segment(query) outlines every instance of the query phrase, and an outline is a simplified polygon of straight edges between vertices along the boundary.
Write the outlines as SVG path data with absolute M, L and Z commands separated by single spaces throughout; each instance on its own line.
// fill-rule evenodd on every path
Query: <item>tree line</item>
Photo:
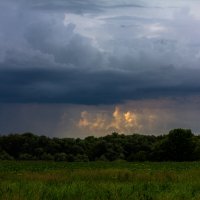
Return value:
M 0 160 L 43 160 L 66 161 L 70 162 L 85 161 L 83 162 L 92 161 L 113 161 L 117 160 L 136 161 L 189 161 L 200 160 L 200 136 L 195 135 L 188 129 L 173 129 L 167 135 L 154 136 L 135 134 L 129 135 L 119 134 L 115 132 L 110 135 L 99 137 L 90 136 L 83 139 L 77 138 L 78 139 L 70 138 L 51 138 L 44 136 L 38 136 L 31 133 L 17 134 L 12 134 L 0 136 Z

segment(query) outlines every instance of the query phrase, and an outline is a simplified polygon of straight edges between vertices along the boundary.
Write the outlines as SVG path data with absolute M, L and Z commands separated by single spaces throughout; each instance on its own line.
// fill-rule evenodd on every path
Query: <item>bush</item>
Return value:
M 81 155 L 79 154 L 75 157 L 74 161 L 77 162 L 88 162 L 89 160 L 88 156 L 86 155 Z
M 55 153 L 54 160 L 57 161 L 67 161 L 67 157 L 66 153 L 57 153 L 56 155 Z
M 54 160 L 54 156 L 48 153 L 43 153 L 40 157 L 41 160 Z
M 11 156 L 5 151 L 1 151 L 0 154 L 0 160 L 12 160 L 15 159 Z
M 147 160 L 148 156 L 146 152 L 144 151 L 138 151 L 140 152 L 133 153 L 128 157 L 128 161 L 144 161 L 148 160 L 148 158 Z
M 33 156 L 27 153 L 23 153 L 25 154 L 20 154 L 19 157 L 20 160 L 36 160 L 36 157 Z

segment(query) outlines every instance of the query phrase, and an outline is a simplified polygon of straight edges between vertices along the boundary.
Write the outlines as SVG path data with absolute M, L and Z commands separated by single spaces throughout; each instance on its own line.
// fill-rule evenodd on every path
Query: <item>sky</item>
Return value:
M 137 133 L 153 135 L 164 134 L 175 128 L 189 128 L 196 134 L 200 134 L 200 125 L 199 121 L 200 109 L 200 5 L 198 0 L 150 0 L 83 0 L 0 0 L 0 134 L 31 132 L 52 137 L 78 137 L 83 138 L 90 135 L 101 136 L 115 132 L 127 134 Z

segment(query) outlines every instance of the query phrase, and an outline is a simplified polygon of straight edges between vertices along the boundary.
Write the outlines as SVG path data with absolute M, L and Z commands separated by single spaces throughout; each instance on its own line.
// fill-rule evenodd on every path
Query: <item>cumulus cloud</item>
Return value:
M 142 127 L 141 123 L 139 125 L 138 116 L 133 112 L 129 111 L 125 112 L 121 111 L 119 106 L 116 106 L 114 112 L 113 110 L 112 116 L 109 116 L 109 113 L 101 113 L 103 112 L 97 113 L 90 113 L 86 111 L 81 112 L 81 117 L 77 125 L 80 128 L 88 129 L 88 130 L 96 132 L 103 132 L 107 133 L 116 131 L 119 132 L 124 132 L 129 133 L 132 131 L 139 131 Z
M 180 99 L 169 99 L 147 100 L 143 100 L 127 102 L 125 104 L 117 106 L 112 109 L 109 106 L 105 112 L 104 109 L 106 108 L 100 107 L 93 107 L 87 106 L 83 111 L 79 112 L 79 119 L 77 116 L 75 124 L 80 135 L 80 138 L 91 134 L 98 135 L 104 135 L 109 134 L 115 131 L 119 133 L 131 134 L 135 133 L 150 134 L 158 135 L 159 134 L 164 134 L 168 133 L 171 129 L 180 127 L 184 128 L 188 128 L 192 129 L 195 133 L 199 133 L 200 129 L 198 123 L 198 119 L 199 97 L 194 98 Z

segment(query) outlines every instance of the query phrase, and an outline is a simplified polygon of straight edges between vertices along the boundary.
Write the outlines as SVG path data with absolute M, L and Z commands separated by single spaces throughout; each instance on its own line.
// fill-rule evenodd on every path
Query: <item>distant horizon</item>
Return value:
M 130 133 L 124 133 L 116 132 L 114 131 L 107 134 L 103 134 L 98 136 L 94 135 L 88 135 L 84 137 L 62 137 L 50 136 L 43 134 L 38 134 L 30 131 L 22 132 L 18 132 L 4 133 L 0 133 L 0 137 L 4 136 L 15 135 L 20 135 L 31 134 L 37 136 L 44 136 L 49 138 L 51 139 L 55 138 L 62 139 L 68 138 L 66 139 L 79 139 L 83 140 L 89 137 L 100 138 L 100 137 L 113 136 L 111 135 L 116 134 L 120 136 L 124 135 L 125 136 L 139 135 L 144 136 L 156 136 L 154 137 L 164 136 L 168 135 L 170 131 L 178 129 L 189 130 L 191 130 L 192 133 L 196 136 L 200 136 L 200 134 L 199 133 L 195 133 L 190 129 L 188 128 L 182 128 L 178 127 L 180 128 L 175 128 L 171 129 L 167 132 L 165 133 L 161 133 L 156 135 L 152 133 L 153 134 L 148 134 L 136 132 Z

